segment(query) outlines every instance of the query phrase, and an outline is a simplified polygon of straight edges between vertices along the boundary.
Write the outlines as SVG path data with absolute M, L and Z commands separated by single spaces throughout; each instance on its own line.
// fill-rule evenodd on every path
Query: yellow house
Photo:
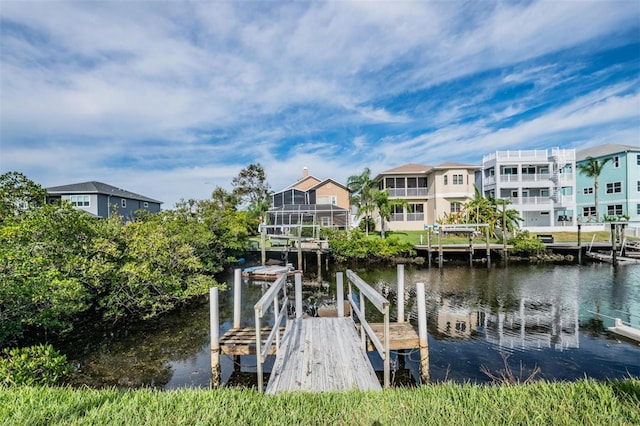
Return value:
M 385 229 L 393 231 L 422 230 L 425 225 L 433 225 L 438 220 L 444 218 L 445 214 L 458 213 L 461 209 L 462 205 L 474 197 L 476 188 L 475 179 L 476 172 L 481 170 L 480 166 L 457 163 L 447 162 L 436 166 L 423 165 L 411 163 L 385 171 L 377 175 L 375 179 L 380 190 L 387 190 L 391 200 L 396 199 L 406 200 L 410 208 L 395 206 L 390 218 L 385 224 Z M 380 227 L 380 218 L 376 217 L 376 223 Z

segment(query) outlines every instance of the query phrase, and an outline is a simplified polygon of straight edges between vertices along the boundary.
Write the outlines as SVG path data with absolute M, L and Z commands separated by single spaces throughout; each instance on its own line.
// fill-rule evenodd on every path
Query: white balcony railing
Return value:
M 408 197 L 412 197 L 427 196 L 428 192 L 428 188 L 387 188 L 390 197 L 403 198 Z
M 549 196 L 531 196 L 527 197 L 515 198 L 513 200 L 514 204 L 525 205 L 544 205 L 553 203 Z
M 424 221 L 424 213 L 408 213 L 407 216 L 407 221 Z

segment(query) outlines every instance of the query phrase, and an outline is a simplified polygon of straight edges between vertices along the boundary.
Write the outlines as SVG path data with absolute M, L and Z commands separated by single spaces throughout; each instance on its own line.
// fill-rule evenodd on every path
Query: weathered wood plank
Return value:
M 313 391 L 343 390 L 356 388 L 361 389 L 381 389 L 380 383 L 364 351 L 360 346 L 360 340 L 351 318 L 310 318 L 292 320 L 285 335 L 276 359 L 266 391 L 271 394 L 292 390 Z
M 230 329 L 219 339 L 220 349 L 220 353 L 227 355 L 251 355 L 256 353 L 256 336 L 254 327 L 246 327 L 238 329 Z M 267 339 L 271 330 L 271 327 L 262 327 L 261 334 L 263 341 Z M 277 349 L 273 345 L 270 349 L 269 354 L 275 354 Z M 285 328 L 284 327 L 280 327 L 281 338 L 283 336 Z
M 409 323 L 389 323 L 390 331 L 390 350 L 412 349 L 419 347 L 419 338 L 417 330 Z M 370 323 L 369 325 L 379 339 L 383 342 L 384 324 L 382 323 Z M 373 344 L 367 339 L 367 350 L 371 351 L 375 350 Z

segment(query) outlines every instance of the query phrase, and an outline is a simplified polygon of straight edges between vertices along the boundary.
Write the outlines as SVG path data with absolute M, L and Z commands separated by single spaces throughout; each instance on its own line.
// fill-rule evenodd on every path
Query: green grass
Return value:
M 171 391 L 135 390 L 122 391 L 111 389 L 104 390 L 24 387 L 0 389 L 0 425 L 126 425 L 133 424 L 156 425 L 211 425 L 298 425 L 418 425 L 431 424 L 454 425 L 480 424 L 485 425 L 541 424 L 578 425 L 629 425 L 640 424 L 640 381 L 634 378 L 622 381 L 600 382 L 588 380 L 571 383 L 555 383 L 539 382 L 529 385 L 478 386 L 469 384 L 459 385 L 449 383 L 412 389 L 396 388 L 379 392 L 297 393 L 269 396 L 250 390 L 223 389 L 212 391 L 199 389 Z

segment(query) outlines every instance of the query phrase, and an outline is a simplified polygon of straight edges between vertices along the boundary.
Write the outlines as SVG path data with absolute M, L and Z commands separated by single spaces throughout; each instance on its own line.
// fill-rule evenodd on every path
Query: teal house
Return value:
M 583 223 L 594 222 L 601 222 L 606 218 L 627 218 L 631 222 L 638 222 L 632 226 L 636 228 L 640 226 L 640 146 L 636 146 L 613 144 L 606 144 L 578 151 L 576 155 L 577 172 L 576 177 L 576 201 L 578 217 L 578 221 Z M 610 159 L 604 165 L 598 178 L 599 183 L 597 193 L 598 206 L 597 210 L 599 218 L 596 217 L 594 178 L 580 172 L 579 165 L 589 163 L 589 157 L 601 162 L 608 158 Z

